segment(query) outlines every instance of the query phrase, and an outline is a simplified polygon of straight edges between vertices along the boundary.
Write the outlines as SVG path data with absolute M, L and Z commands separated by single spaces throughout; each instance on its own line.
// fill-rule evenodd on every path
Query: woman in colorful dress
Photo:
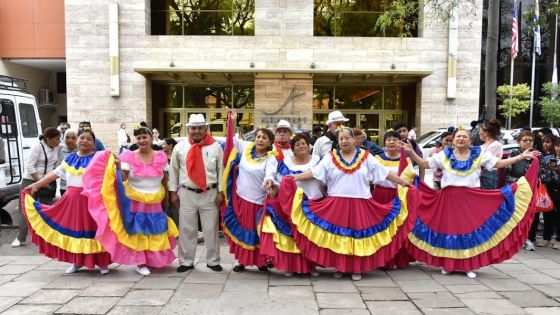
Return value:
M 268 206 L 261 221 L 260 217 L 263 213 L 259 213 L 259 217 L 258 222 L 263 222 L 259 230 L 261 254 L 268 260 L 270 260 L 276 269 L 283 271 L 285 276 L 291 276 L 295 273 L 310 273 L 314 276 L 318 275 L 313 264 L 304 258 L 294 241 L 291 230 L 289 216 L 291 209 L 291 204 L 282 203 L 283 198 L 280 195 L 278 199 L 269 199 Z M 302 134 L 297 134 L 290 140 L 290 146 L 293 152 L 292 156 L 285 156 L 284 160 L 278 162 L 276 181 L 281 183 L 283 177 L 293 174 L 300 174 L 310 169 L 319 163 L 319 157 L 310 154 L 310 143 L 308 138 Z M 298 182 L 298 186 L 302 188 L 308 199 L 314 200 L 323 198 L 322 188 L 319 181 L 315 180 L 304 181 Z
M 260 252 L 259 243 L 259 237 L 257 231 L 257 213 L 264 205 L 267 194 L 272 194 L 275 184 L 275 179 L 278 163 L 272 146 L 274 139 L 274 134 L 270 130 L 263 128 L 257 130 L 254 142 L 244 141 L 234 138 L 234 130 L 237 120 L 236 110 L 229 109 L 228 127 L 225 153 L 228 159 L 223 179 L 226 190 L 226 206 L 223 216 L 223 232 L 230 246 L 230 252 L 233 253 L 238 262 L 233 268 L 234 272 L 243 272 L 246 266 L 257 266 L 260 271 L 267 271 L 266 261 Z
M 327 186 L 327 197 L 320 200 L 309 200 L 304 197 L 302 189 L 296 189 L 294 181 L 284 180 L 282 188 L 293 192 L 291 196 L 293 207 L 290 215 L 294 226 L 292 230 L 296 244 L 306 258 L 318 265 L 336 268 L 335 277 L 340 278 L 345 273 L 352 273 L 352 279 L 356 281 L 361 279 L 361 272 L 373 270 L 382 266 L 397 254 L 414 222 L 406 207 L 407 200 L 397 198 L 390 203 L 382 205 L 373 200 L 370 188 L 370 181 L 379 182 L 386 179 L 402 186 L 411 186 L 405 180 L 389 172 L 367 151 L 356 147 L 352 129 L 343 126 L 337 133 L 339 148 L 332 151 L 322 159 L 320 163 L 305 173 L 292 175 L 296 181 L 308 180 L 314 178 L 320 181 Z M 406 194 L 407 189 L 402 189 L 399 194 Z
M 421 196 L 415 204 L 417 217 L 416 223 L 410 235 L 407 250 L 417 260 L 432 266 L 442 267 L 442 274 L 458 271 L 466 272 L 469 278 L 476 278 L 474 270 L 487 265 L 498 263 L 511 257 L 520 249 L 527 236 L 535 205 L 531 202 L 536 181 L 536 171 L 530 171 L 527 179 L 522 178 L 514 185 L 506 185 L 501 190 L 480 191 L 480 176 L 482 166 L 486 169 L 502 168 L 524 159 L 533 159 L 534 153 L 530 147 L 520 155 L 513 158 L 502 160 L 485 152 L 478 146 L 471 147 L 471 135 L 465 130 L 460 130 L 455 133 L 452 148 L 446 148 L 436 155 L 425 160 L 421 159 L 408 144 L 400 143 L 419 165 L 434 170 L 440 168 L 443 172 L 441 184 L 442 190 L 436 191 L 421 183 L 419 188 Z
M 117 159 L 108 150 L 96 156 L 92 162 L 89 170 L 84 179 L 84 193 L 89 197 L 90 211 L 98 226 L 96 237 L 110 254 L 114 262 L 127 265 L 137 265 L 136 272 L 147 277 L 150 273 L 149 267 L 159 268 L 171 265 L 176 257 L 173 251 L 176 245 L 175 239 L 178 235 L 177 227 L 169 217 L 163 212 L 163 206 L 167 203 L 165 199 L 166 194 L 168 161 L 164 152 L 152 150 L 153 139 L 151 130 L 145 127 L 137 127 L 134 132 L 138 149 L 134 151 L 125 150 Z
M 74 273 L 83 266 L 93 270 L 96 265 L 100 267 L 100 271 L 103 275 L 109 272 L 108 266 L 111 262 L 111 257 L 104 249 L 100 242 L 95 239 L 97 226 L 88 209 L 88 198 L 82 194 L 82 185 L 83 175 L 89 171 L 87 168 L 94 156 L 95 135 L 91 130 L 82 129 L 78 134 L 78 151 L 70 153 L 58 167 L 40 180 L 30 186 L 22 192 L 22 209 L 28 221 L 33 243 L 37 245 L 40 252 L 48 257 L 73 264 L 66 270 L 67 274 Z M 67 183 L 67 191 L 56 203 L 50 206 L 35 201 L 31 196 L 40 188 L 47 186 L 58 178 L 65 178 Z
M 61 150 L 61 160 L 63 160 L 71 153 L 77 151 L 77 132 L 71 129 L 67 129 L 64 133 L 63 137 L 64 145 Z M 60 195 L 63 196 L 67 188 L 67 184 L 65 179 L 61 177 L 60 182 Z

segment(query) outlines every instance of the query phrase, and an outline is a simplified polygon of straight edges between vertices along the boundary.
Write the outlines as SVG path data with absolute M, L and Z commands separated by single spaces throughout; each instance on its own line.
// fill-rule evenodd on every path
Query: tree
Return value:
M 548 82 L 543 85 L 542 90 L 544 94 L 540 100 L 541 111 L 541 115 L 545 118 L 548 123 L 555 125 L 560 125 L 560 100 L 558 97 L 558 91 L 559 85 L 556 83 Z
M 504 117 L 514 117 L 527 111 L 530 107 L 530 88 L 527 84 L 523 83 L 512 86 L 506 84 L 498 87 L 497 90 L 498 95 L 503 99 L 503 103 L 499 107 L 500 111 Z
M 487 118 L 490 119 L 496 118 L 496 96 L 497 74 L 497 58 L 499 34 L 499 10 L 500 0 L 489 0 L 488 7 L 488 27 L 486 41 L 485 73 L 485 103 L 487 110 Z

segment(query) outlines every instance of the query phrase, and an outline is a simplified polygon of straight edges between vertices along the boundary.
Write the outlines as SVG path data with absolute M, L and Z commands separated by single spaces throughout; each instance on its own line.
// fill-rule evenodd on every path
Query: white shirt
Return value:
M 471 173 L 466 175 L 464 174 L 460 174 L 456 171 L 452 169 L 449 163 L 445 163 L 448 161 L 444 149 L 442 151 L 427 159 L 430 168 L 435 171 L 439 168 L 442 170 L 441 188 L 444 188 L 448 186 L 458 186 L 474 188 L 480 188 L 480 183 L 481 167 L 488 169 L 492 169 L 500 159 L 482 151 L 478 160 L 474 162 L 477 165 Z
M 163 176 L 164 175 L 151 177 L 143 176 L 137 176 L 134 171 L 134 167 L 131 167 L 130 163 L 125 162 L 121 162 L 121 169 L 124 171 L 129 171 L 127 179 L 131 187 L 138 191 L 145 193 L 156 193 L 161 189 Z M 168 172 L 169 168 L 169 165 L 165 165 L 163 168 L 163 172 Z M 139 157 L 134 157 L 137 159 Z
M 54 148 L 49 147 L 44 141 L 41 141 L 32 147 L 28 156 L 28 159 L 25 164 L 25 171 L 23 175 L 24 179 L 34 180 L 31 174 L 35 174 L 41 179 L 45 174 L 45 155 L 41 147 L 42 146 L 44 147 L 47 157 L 47 168 L 46 173 L 48 173 L 56 168 L 60 164 L 62 153 L 61 154 L 62 146 L 60 145 Z
M 321 159 L 330 153 L 332 149 L 332 140 L 326 136 L 321 136 L 321 137 L 317 139 L 314 145 L 313 151 L 313 155 L 315 155 L 321 158 Z
M 169 176 L 168 187 L 169 191 L 176 191 L 181 186 L 197 189 L 201 189 L 189 177 L 187 169 L 187 158 L 189 150 L 192 146 L 189 141 L 189 139 L 185 139 L 177 144 L 174 148 L 171 156 Z M 221 180 L 223 172 L 223 155 L 224 153 L 219 143 L 216 140 L 213 144 L 202 147 L 202 153 L 206 174 L 206 182 L 208 187 L 214 184 L 218 184 L 218 191 L 222 192 L 222 182 Z
M 321 182 L 315 179 L 309 179 L 311 180 L 297 181 L 297 186 L 302 188 L 309 199 L 313 200 L 323 198 L 323 195 Z M 289 170 L 296 172 L 299 171 L 304 172 L 309 170 L 320 162 L 320 157 L 313 155 L 311 159 L 308 163 L 300 165 L 296 164 L 295 165 L 292 157 L 285 158 L 283 162 Z M 276 179 L 280 184 L 284 175 L 277 173 Z
M 248 160 L 246 154 L 246 150 L 251 143 L 252 142 L 242 141 L 234 138 L 234 143 L 237 150 L 241 155 L 239 167 L 239 174 L 236 180 L 237 194 L 240 197 L 252 203 L 263 205 L 266 195 L 266 188 L 264 182 L 269 179 L 274 181 L 276 176 L 277 168 L 278 163 L 275 156 L 271 155 L 264 159 L 256 163 Z
M 284 157 L 286 158 L 290 157 L 294 155 L 292 149 L 281 149 Z M 277 147 L 275 142 L 273 145 L 274 150 L 277 150 Z
M 313 177 L 319 180 L 327 186 L 327 196 L 368 199 L 372 197 L 369 184 L 370 180 L 375 182 L 385 180 L 390 173 L 369 153 L 365 161 L 363 161 L 360 168 L 352 173 L 348 174 L 338 169 L 333 160 L 330 154 L 324 157 L 319 164 L 312 168 Z
M 503 149 L 502 145 L 499 141 L 493 140 L 493 141 L 487 144 L 485 142 L 485 144 L 481 146 L 484 152 L 486 152 L 491 155 L 496 157 L 499 159 L 501 159 L 503 155 Z
M 118 145 L 119 147 L 126 146 L 127 146 L 127 134 L 125 130 L 121 128 L 121 130 L 120 128 L 117 135 Z
M 412 140 L 416 140 L 417 136 L 415 131 L 413 130 L 415 129 L 410 129 L 408 133 L 408 139 Z
M 385 166 L 382 161 L 380 163 L 388 172 L 396 176 L 398 176 L 399 165 L 399 161 L 389 161 L 385 160 Z M 386 179 L 385 179 L 381 181 L 372 181 L 375 185 L 387 188 L 393 188 L 393 189 L 397 188 L 397 184 L 393 182 Z M 407 157 L 408 163 L 407 168 L 411 170 L 412 172 L 416 172 L 415 171 L 412 165 L 412 162 Z M 379 156 L 375 156 L 375 157 L 378 161 L 382 158 Z

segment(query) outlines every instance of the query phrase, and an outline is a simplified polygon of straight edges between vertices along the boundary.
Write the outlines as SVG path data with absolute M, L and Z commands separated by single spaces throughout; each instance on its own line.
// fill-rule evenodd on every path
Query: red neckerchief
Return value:
M 207 191 L 206 176 L 205 167 L 202 152 L 202 147 L 213 144 L 216 140 L 208 134 L 198 143 L 193 143 L 191 136 L 188 140 L 191 145 L 191 147 L 187 155 L 187 170 L 189 177 L 193 183 L 200 187 L 203 191 Z
M 276 157 L 277 161 L 283 161 L 284 159 L 283 149 L 291 149 L 290 143 L 288 142 L 281 144 L 279 142 L 275 142 L 275 146 L 277 153 L 278 153 Z

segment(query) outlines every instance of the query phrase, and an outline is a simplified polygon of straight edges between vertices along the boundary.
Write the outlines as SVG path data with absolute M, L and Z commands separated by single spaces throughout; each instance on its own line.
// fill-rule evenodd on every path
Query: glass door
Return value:
M 163 137 L 168 137 L 175 138 L 182 137 L 186 136 L 186 130 L 184 125 L 187 122 L 185 113 L 183 109 L 161 109 L 159 112 L 159 120 L 160 132 Z

